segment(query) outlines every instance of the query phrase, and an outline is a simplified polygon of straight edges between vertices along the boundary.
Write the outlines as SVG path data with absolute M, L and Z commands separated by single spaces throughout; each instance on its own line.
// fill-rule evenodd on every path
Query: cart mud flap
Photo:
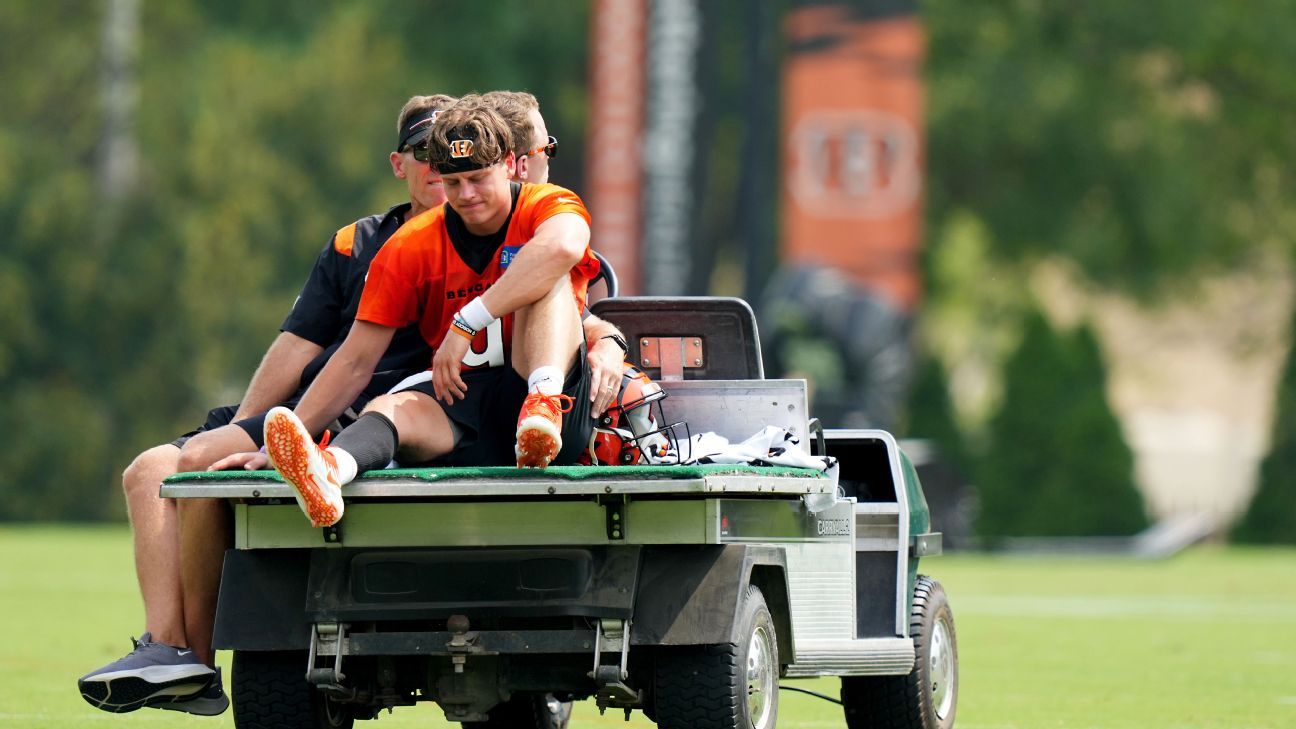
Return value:
M 698 546 L 662 546 L 646 548 L 636 601 L 632 645 L 709 645 L 735 642 L 740 599 L 749 584 L 756 584 L 764 595 L 776 624 L 780 656 L 795 656 L 790 619 L 786 558 L 783 549 L 777 546 L 731 544 Z
M 213 642 L 213 648 L 261 651 L 306 650 L 310 644 L 311 627 L 305 612 L 310 549 L 284 549 L 252 551 L 230 549 L 225 554 Z

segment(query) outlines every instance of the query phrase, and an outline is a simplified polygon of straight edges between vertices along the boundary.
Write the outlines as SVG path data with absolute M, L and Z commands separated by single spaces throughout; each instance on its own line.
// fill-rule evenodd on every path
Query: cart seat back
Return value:
M 758 380 L 764 378 L 755 314 L 743 299 L 728 297 L 619 297 L 603 299 L 591 305 L 591 312 L 621 328 L 629 347 L 628 360 L 656 381 L 695 380 Z
M 715 432 L 733 441 L 743 440 L 769 425 L 785 427 L 804 440 L 807 434 L 807 396 L 805 380 L 764 380 L 756 317 L 747 302 L 733 297 L 620 297 L 601 300 L 592 305 L 591 312 L 621 328 L 629 346 L 627 360 L 644 371 L 670 395 L 663 405 L 667 421 L 684 420 L 693 433 Z

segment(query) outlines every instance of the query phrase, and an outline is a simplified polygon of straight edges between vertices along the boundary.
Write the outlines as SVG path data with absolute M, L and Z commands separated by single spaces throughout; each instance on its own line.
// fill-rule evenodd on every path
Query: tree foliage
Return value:
M 1270 452 L 1261 464 L 1258 488 L 1248 510 L 1232 532 L 1232 540 L 1245 543 L 1296 544 L 1296 347 L 1292 347 L 1287 358 L 1278 388 L 1277 399 L 1277 415 L 1272 434 Z M 1296 334 L 1296 320 L 1292 331 Z
M 992 230 L 996 256 L 1011 262 L 1040 253 L 1061 254 L 1076 261 L 1092 280 L 1147 295 L 1180 278 L 1245 260 L 1258 244 L 1290 245 L 1296 206 L 1292 160 L 1296 155 L 1296 79 L 1288 71 L 1296 62 L 1296 48 L 1286 34 L 1296 23 L 1296 5 L 1280 0 L 1260 0 L 1247 4 L 1104 0 L 1078 2 L 929 0 L 922 7 L 930 31 L 929 84 L 929 220 L 938 230 L 949 216 L 971 210 Z
M 1273 249 L 1291 255 L 1296 218 L 1296 135 L 1296 79 L 1290 72 L 1296 53 L 1285 32 L 1296 23 L 1296 5 L 1276 0 L 1239 4 L 1104 0 L 1081 2 L 927 0 L 921 7 L 928 33 L 927 258 L 969 228 L 982 231 L 988 257 L 999 270 L 1025 272 L 1042 256 L 1067 258 L 1096 289 L 1115 289 L 1148 300 L 1179 294 L 1198 277 L 1235 266 L 1254 265 Z M 1008 426 L 1028 442 L 1048 435 L 1030 427 L 1063 427 L 1042 414 L 1040 402 L 1022 391 L 1019 375 L 1031 375 L 1046 395 L 1045 374 L 1016 371 L 1010 362 L 1004 379 L 1011 392 L 1002 404 L 978 487 L 989 491 L 981 512 L 987 534 L 1009 534 L 1025 520 L 1027 504 L 1013 504 L 1002 488 L 1027 488 L 1022 475 L 1056 462 L 1047 451 L 1033 453 L 997 431 Z M 944 307 L 943 319 L 971 323 L 950 336 L 972 340 L 964 349 L 995 350 L 1003 335 L 1016 327 L 971 304 L 1017 293 L 1010 281 L 969 279 L 959 291 L 935 288 L 928 293 Z M 1115 459 L 1105 466 L 1124 483 L 1128 478 L 1127 458 L 1115 449 L 1090 456 Z M 1037 472 L 1032 489 L 1045 488 L 1056 475 Z
M 929 355 L 918 358 L 917 374 L 910 390 L 904 432 L 907 436 L 926 439 L 932 442 L 949 465 L 961 474 L 968 474 L 972 461 L 967 444 L 956 417 L 948 386 L 948 373 L 940 359 Z
M 396 112 L 412 94 L 513 88 L 530 90 L 545 102 L 550 130 L 568 142 L 582 138 L 585 7 L 576 2 L 505 0 L 484 7 L 466 0 L 429 4 L 388 0 L 369 3 L 161 0 L 140 2 L 136 73 L 139 95 L 133 122 L 140 155 L 140 184 L 111 215 L 97 173 L 104 142 L 100 74 L 105 3 L 57 1 L 0 3 L 0 213 L 6 234 L 0 277 L 0 395 L 11 424 L 0 457 L 0 519 L 100 518 L 120 513 L 119 474 L 137 452 L 191 429 L 211 406 L 237 401 L 263 349 L 271 341 L 322 244 L 340 226 L 404 199 L 404 186 L 391 178 L 385 154 L 394 145 Z M 567 144 L 553 166 L 555 178 L 579 186 L 580 144 Z M 543 40 L 544 62 L 524 61 L 538 52 Z
M 1133 482 L 1133 458 L 1106 399 L 1104 370 L 1097 342 L 1087 325 L 1069 334 L 1058 334 L 1037 310 L 1027 317 L 1021 344 L 1006 364 L 1004 397 L 1001 408 L 990 422 L 988 448 L 975 474 L 981 499 L 979 530 L 984 537 L 1029 536 L 1131 535 L 1147 525 L 1140 495 Z

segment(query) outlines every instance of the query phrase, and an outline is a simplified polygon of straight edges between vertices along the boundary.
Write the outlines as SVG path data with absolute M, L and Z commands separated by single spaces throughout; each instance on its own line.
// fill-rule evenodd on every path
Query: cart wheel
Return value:
M 915 666 L 909 675 L 901 676 L 842 677 L 841 696 L 848 729 L 952 729 L 956 712 L 958 683 L 958 661 L 956 636 L 953 617 L 944 591 L 939 582 L 920 574 L 916 581 L 910 628 L 915 650 Z
M 572 703 L 560 701 L 551 694 L 538 695 L 532 694 L 515 694 L 509 701 L 501 703 L 488 712 L 488 720 L 484 722 L 462 722 L 463 729 L 566 729 L 572 712 Z
M 351 729 L 355 717 L 350 708 L 332 701 L 328 696 L 304 680 L 307 653 L 303 651 L 234 651 L 232 693 L 235 728 L 240 729 Z
M 773 729 L 777 718 L 779 665 L 776 629 L 761 591 L 753 585 L 748 587 L 738 611 L 740 643 L 689 647 L 684 650 L 664 650 L 655 663 L 653 716 L 661 729 Z

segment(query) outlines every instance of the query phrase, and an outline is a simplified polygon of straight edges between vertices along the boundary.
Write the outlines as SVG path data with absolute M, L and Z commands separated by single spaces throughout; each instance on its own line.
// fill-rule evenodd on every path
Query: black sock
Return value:
M 356 460 L 358 476 L 366 471 L 385 468 L 391 461 L 399 446 L 398 432 L 391 420 L 378 412 L 369 412 L 364 414 L 339 434 L 329 445 L 346 451 Z

